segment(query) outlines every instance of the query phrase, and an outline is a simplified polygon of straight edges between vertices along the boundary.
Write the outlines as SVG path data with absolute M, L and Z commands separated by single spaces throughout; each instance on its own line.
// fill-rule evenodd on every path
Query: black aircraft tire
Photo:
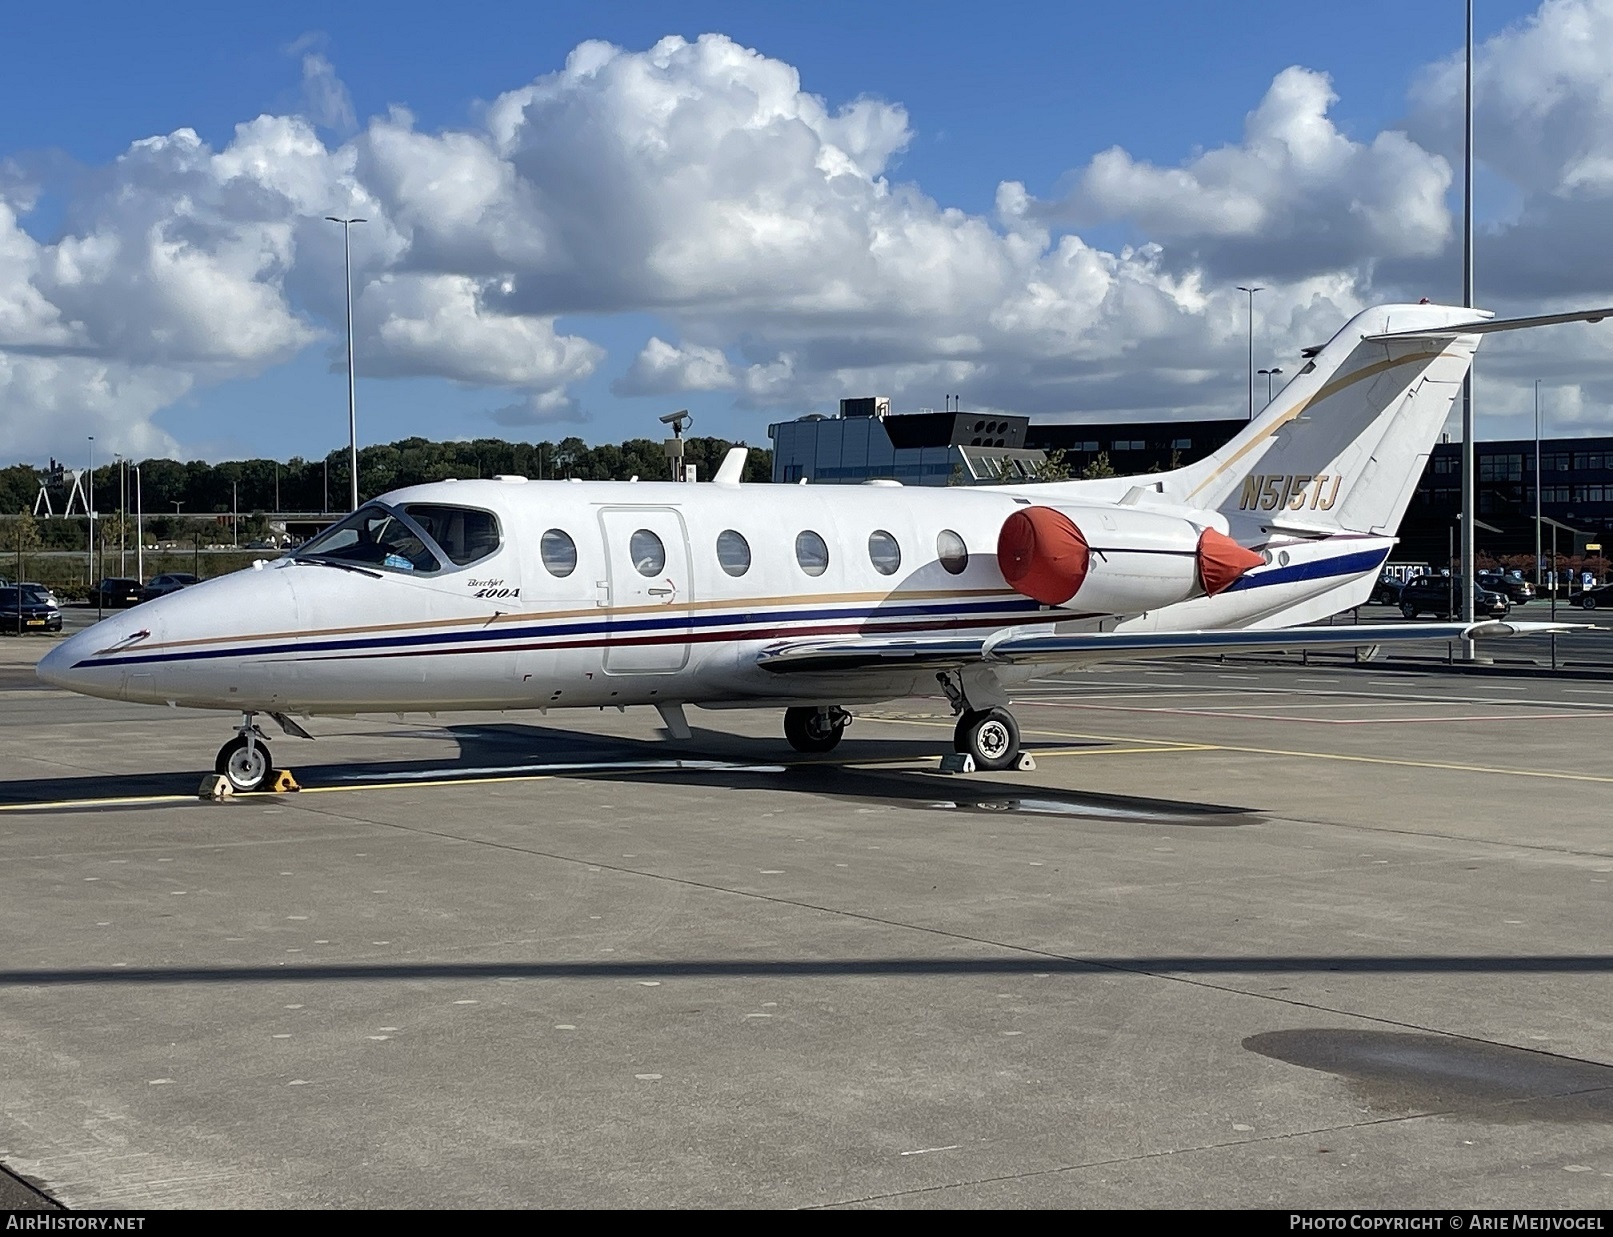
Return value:
M 228 779 L 233 790 L 242 793 L 265 790 L 273 780 L 274 770 L 271 754 L 266 744 L 260 738 L 254 741 L 249 759 L 246 736 L 239 735 L 222 746 L 215 761 L 215 771 Z
M 839 744 L 844 732 L 844 726 L 826 725 L 822 711 L 812 707 L 793 707 L 786 709 L 784 717 L 784 730 L 787 740 L 796 751 L 808 754 L 821 754 L 832 750 Z
M 960 717 L 955 730 L 954 750 L 972 755 L 977 769 L 987 771 L 1011 769 L 1017 762 L 1020 754 L 1020 735 L 1017 724 L 1011 713 L 1001 707 L 985 710 L 968 710 Z

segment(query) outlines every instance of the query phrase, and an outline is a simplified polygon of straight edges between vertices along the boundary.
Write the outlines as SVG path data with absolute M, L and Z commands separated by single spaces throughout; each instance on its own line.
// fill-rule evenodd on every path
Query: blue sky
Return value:
M 0 203 L 10 196 L 20 239 L 33 245 L 11 272 L 0 249 L 0 363 L 7 357 L 6 303 L 31 326 L 0 399 L 0 457 L 71 454 L 82 434 L 185 455 L 318 455 L 345 440 L 345 384 L 340 369 L 339 244 L 251 212 L 256 238 L 241 239 L 224 174 L 207 173 L 221 203 L 196 224 L 184 203 L 198 191 L 179 160 L 135 178 L 147 204 L 124 215 L 131 143 L 188 129 L 218 155 L 254 117 L 305 118 L 334 186 L 356 149 L 356 183 L 385 211 L 389 233 L 354 231 L 355 260 L 379 351 L 358 355 L 361 439 L 489 434 L 607 440 L 660 432 L 653 418 L 672 407 L 694 407 L 699 431 L 764 442 L 767 422 L 827 406 L 835 395 L 892 390 L 899 409 L 940 404 L 945 391 L 963 391 L 967 404 L 1063 418 L 1234 413 L 1244 385 L 1238 299 L 1221 293 L 1248 278 L 1275 285 L 1258 321 L 1262 351 L 1279 357 L 1378 292 L 1455 292 L 1460 262 L 1432 206 L 1455 207 L 1458 184 L 1438 179 L 1450 146 L 1431 67 L 1461 48 L 1462 5 L 1365 3 L 1326 10 L 1274 3 L 981 4 L 305 4 L 271 6 L 63 4 L 10 11 L 0 73 Z M 532 228 L 546 237 L 543 258 L 456 259 L 464 237 L 431 240 L 407 219 L 442 209 L 364 164 L 375 121 L 402 106 L 418 135 L 486 134 L 488 102 L 561 70 L 579 43 L 603 39 L 640 58 L 665 36 L 708 32 L 793 69 L 830 115 L 868 95 L 905 139 L 852 157 L 864 196 L 847 217 L 881 214 L 877 236 L 928 228 L 900 259 L 857 267 L 829 186 L 802 186 L 812 167 L 778 157 L 776 192 L 761 173 L 729 204 L 747 217 L 773 210 L 750 257 L 719 277 L 686 265 L 730 214 L 689 205 L 650 238 L 582 226 L 609 203 L 583 204 L 570 222 L 534 209 Z M 1595 150 L 1534 167 L 1526 114 L 1492 119 L 1503 167 L 1483 169 L 1481 203 L 1504 271 L 1528 266 L 1504 247 L 1529 242 L 1530 202 L 1582 191 Z M 142 259 L 90 289 L 82 260 L 92 234 L 127 255 L 154 228 L 204 257 L 257 244 L 276 256 L 243 276 L 240 252 L 224 261 L 244 285 L 216 307 L 180 288 L 154 309 L 143 299 L 158 267 Z M 1206 150 L 1257 148 L 1246 121 L 1270 94 L 1283 142 L 1316 129 L 1315 74 L 1331 80 L 1324 146 L 1304 194 L 1234 188 L 1260 168 L 1193 171 Z M 1530 21 L 1538 5 L 1489 0 L 1476 6 L 1480 42 L 1497 37 L 1494 74 L 1527 99 L 1529 73 L 1552 73 L 1550 32 L 1510 49 L 1504 33 Z M 543 291 L 554 282 L 554 236 L 599 238 L 578 276 L 623 284 L 595 313 Z M 579 86 L 558 116 L 599 118 L 607 139 L 642 145 L 632 90 L 607 98 Z M 1594 422 L 1607 353 L 1574 348 L 1553 357 L 1577 419 Z M 775 260 L 765 238 L 800 224 L 827 286 L 803 286 L 800 252 Z M 1109 284 L 1082 302 L 1065 238 L 1076 237 Z M 902 288 L 923 287 L 925 253 L 958 291 L 928 307 Z M 671 91 L 719 92 L 709 64 L 670 68 Z M 518 141 L 551 179 L 569 165 L 547 136 Z M 691 145 L 690 166 L 709 164 L 726 139 L 713 127 Z M 1521 362 L 1496 391 L 1506 416 L 1529 381 Z M 247 348 L 233 312 L 248 326 L 273 320 L 279 335 Z M 1519 277 L 1504 310 L 1554 294 Z M 1036 309 L 1055 269 L 1062 320 Z M 460 345 L 422 338 L 459 312 Z M 1377 196 L 1324 219 L 1368 177 Z M 682 271 L 639 283 L 629 266 L 646 261 Z M 1003 183 L 1022 185 L 1028 208 L 1003 214 Z M 520 361 L 525 339 L 554 351 L 541 366 Z M 1100 152 L 1119 147 L 1126 166 L 1098 177 Z M 903 186 L 922 202 L 896 209 L 883 186 Z M 1292 65 L 1311 72 L 1285 94 L 1273 86 Z M 478 331 L 514 331 L 480 358 Z M 1413 135 L 1410 154 L 1378 139 L 1402 128 Z M 988 276 L 1003 285 L 971 305 L 968 291 Z M 1553 123 L 1593 127 L 1597 115 L 1583 109 Z M 1576 13 L 1560 14 L 1558 38 L 1571 46 Z M 1171 203 L 1186 168 L 1192 209 Z M 1030 258 L 1003 238 L 1034 233 Z M 311 197 L 290 213 L 317 223 Z M 1276 240 L 1269 265 L 1257 247 L 1267 232 Z M 822 146 L 839 139 L 808 117 Z M 1409 241 L 1384 238 L 1402 217 Z M 859 279 L 891 288 L 889 305 Z M 1573 86 L 1594 101 L 1594 79 Z

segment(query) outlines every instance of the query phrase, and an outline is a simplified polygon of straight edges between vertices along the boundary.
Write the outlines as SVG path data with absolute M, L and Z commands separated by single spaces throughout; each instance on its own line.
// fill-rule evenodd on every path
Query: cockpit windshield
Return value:
M 292 559 L 335 562 L 376 570 L 420 574 L 436 573 L 443 565 L 427 534 L 416 524 L 385 504 L 371 502 L 295 551 Z
M 455 566 L 467 566 L 490 556 L 498 550 L 501 540 L 498 520 L 490 511 L 440 504 L 410 503 L 401 510 L 422 528 Z

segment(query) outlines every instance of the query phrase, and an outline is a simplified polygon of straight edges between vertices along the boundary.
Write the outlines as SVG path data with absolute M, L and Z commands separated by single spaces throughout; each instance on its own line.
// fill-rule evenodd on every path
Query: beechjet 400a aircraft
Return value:
M 1182 469 L 1147 476 L 959 489 L 902 488 L 892 480 L 852 486 L 740 485 L 745 450 L 736 447 L 710 484 L 541 482 L 511 476 L 410 486 L 371 502 L 285 558 L 206 582 L 105 620 L 54 648 L 37 667 L 43 681 L 96 697 L 239 712 L 237 735 L 219 750 L 216 767 L 238 791 L 264 788 L 275 772 L 256 714 L 305 739 L 297 718 L 377 712 L 655 706 L 673 738 L 690 737 L 683 708 L 783 708 L 785 737 L 803 753 L 832 750 L 851 718 L 846 706 L 943 691 L 958 717 L 955 746 L 983 769 L 1010 769 L 1021 759 L 1009 690 L 1047 668 L 1180 654 L 1511 635 L 1552 625 L 1504 623 L 1300 627 L 1365 602 L 1482 334 L 1513 328 L 1602 319 L 1611 309 L 1527 319 L 1476 321 L 1473 309 L 1410 304 L 1371 308 L 1354 317 L 1241 433 L 1215 453 Z

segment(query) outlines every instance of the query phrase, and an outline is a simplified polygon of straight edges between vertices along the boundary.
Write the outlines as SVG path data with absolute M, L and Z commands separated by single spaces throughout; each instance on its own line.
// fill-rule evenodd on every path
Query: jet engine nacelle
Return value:
M 1225 589 L 1264 558 L 1221 533 L 1177 516 L 1118 506 L 1035 506 L 1024 507 L 1010 515 L 999 532 L 998 559 L 1005 580 L 1018 592 L 1049 605 L 1090 613 L 1135 614 Z

